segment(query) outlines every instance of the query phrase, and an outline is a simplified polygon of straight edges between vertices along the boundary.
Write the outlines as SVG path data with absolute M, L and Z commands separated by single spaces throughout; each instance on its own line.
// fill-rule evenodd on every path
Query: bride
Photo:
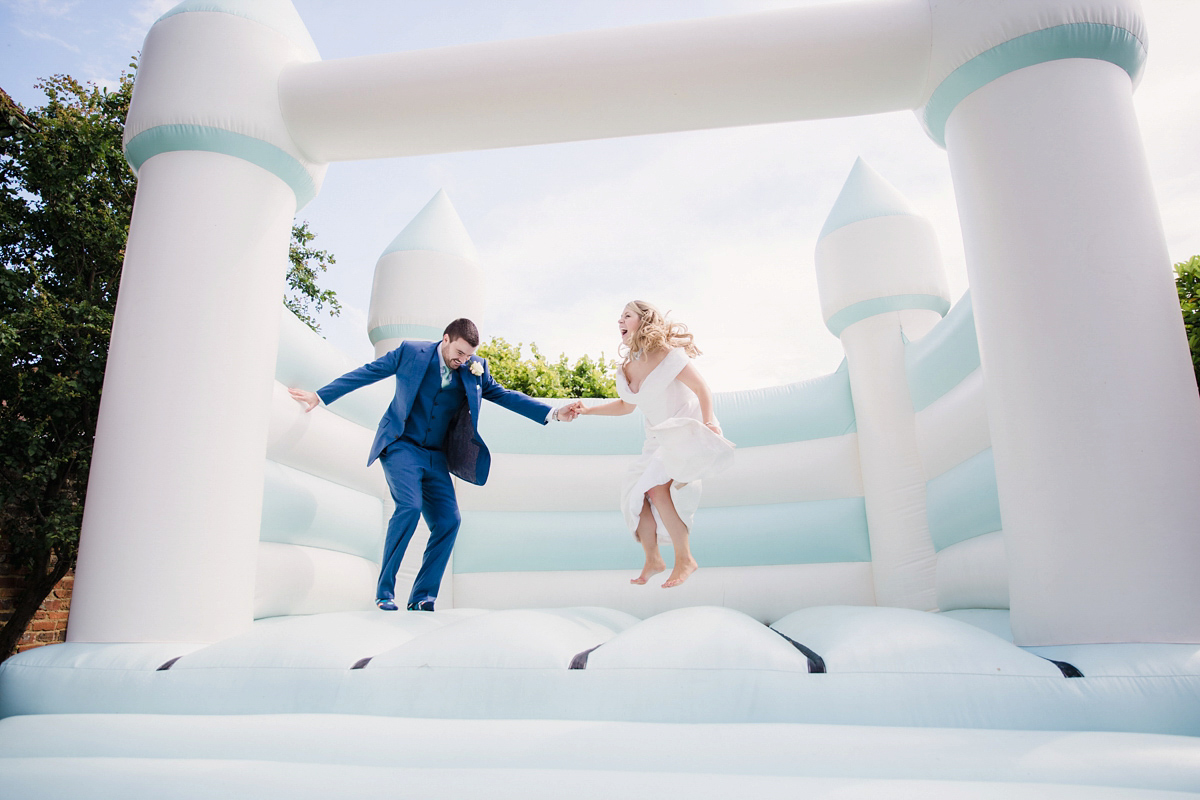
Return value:
M 578 401 L 574 406 L 580 414 L 606 416 L 625 415 L 640 407 L 645 419 L 646 439 L 641 456 L 628 470 L 622 485 L 622 508 L 626 523 L 645 551 L 645 564 L 640 575 L 630 583 L 641 585 L 667 568 L 659 550 L 660 543 L 673 545 L 675 557 L 674 569 L 662 588 L 678 587 L 699 567 L 689 548 L 688 536 L 701 493 L 701 477 L 724 469 L 732 463 L 733 446 L 723 435 L 714 413 L 712 392 L 690 359 L 701 355 L 685 325 L 668 321 L 654 306 L 637 300 L 626 305 L 618 321 L 624 358 L 615 375 L 619 400 L 589 408 Z

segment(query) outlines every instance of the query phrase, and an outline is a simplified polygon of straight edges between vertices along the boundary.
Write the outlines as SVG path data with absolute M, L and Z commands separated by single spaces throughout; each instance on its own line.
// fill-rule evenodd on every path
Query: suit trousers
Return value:
M 424 553 L 422 563 L 410 594 L 409 603 L 435 599 L 461 523 L 461 518 L 445 455 L 442 451 L 426 449 L 403 439 L 389 445 L 380 459 L 395 507 L 388 526 L 376 597 L 394 599 L 396 575 L 419 519 L 423 515 L 430 530 L 430 537 Z

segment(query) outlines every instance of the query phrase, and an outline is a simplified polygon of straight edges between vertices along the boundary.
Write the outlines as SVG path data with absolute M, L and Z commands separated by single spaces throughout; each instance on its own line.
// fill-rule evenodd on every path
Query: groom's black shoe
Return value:
M 385 611 L 394 611 L 398 610 L 398 607 L 391 598 L 378 598 L 376 602 L 378 608 Z
M 412 611 L 423 611 L 434 612 L 434 600 L 430 600 L 428 600 L 417 602 L 412 602 L 407 605 L 407 610 Z

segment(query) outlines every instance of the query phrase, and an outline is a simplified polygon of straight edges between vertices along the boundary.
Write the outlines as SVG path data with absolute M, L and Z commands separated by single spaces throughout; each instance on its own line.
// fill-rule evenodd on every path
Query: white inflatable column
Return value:
M 377 260 L 368 317 L 368 332 L 378 357 L 398 346 L 404 339 L 440 340 L 446 325 L 454 319 L 465 316 L 478 324 L 484 309 L 482 275 L 476 250 L 462 222 L 445 192 L 441 189 L 395 238 Z
M 306 162 L 290 140 L 280 114 L 275 86 L 284 64 L 317 58 L 316 49 L 288 0 L 225 0 L 220 4 L 190 0 L 163 15 L 146 37 L 125 133 L 126 153 L 139 178 L 109 354 L 84 517 L 68 638 L 72 641 L 213 641 L 238 632 L 251 623 L 265 453 L 278 328 L 290 230 L 295 210 L 315 194 L 324 168 Z
M 817 279 L 824 318 L 830 331 L 841 338 L 846 354 L 856 421 L 877 604 L 936 611 L 936 554 L 929 531 L 926 512 L 926 480 L 917 445 L 915 414 L 908 386 L 902 333 L 914 339 L 926 333 L 950 307 L 946 280 L 933 227 L 916 213 L 899 193 L 861 160 L 857 161 L 819 237 L 816 252 Z
M 942 19 L 943 42 L 935 42 L 935 69 L 945 76 L 923 110 L 924 121 L 935 139 L 944 134 L 958 199 L 977 326 L 1010 570 L 1012 632 L 1020 645 L 1137 641 L 1200 642 L 1200 544 L 1195 499 L 1200 480 L 1200 407 L 1162 231 L 1130 95 L 1144 56 L 1144 32 L 1134 4 L 1057 2 L 1039 4 L 1034 31 L 978 19 Z

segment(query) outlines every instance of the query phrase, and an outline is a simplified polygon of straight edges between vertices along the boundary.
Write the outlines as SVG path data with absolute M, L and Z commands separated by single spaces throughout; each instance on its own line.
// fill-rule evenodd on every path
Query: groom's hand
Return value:
M 585 406 L 582 402 L 578 400 L 560 409 L 560 418 L 568 422 L 572 421 L 582 413 L 584 413 Z
M 571 422 L 578 416 L 580 403 L 578 401 L 569 405 L 560 407 L 555 412 L 556 419 L 561 422 Z
M 309 412 L 319 404 L 320 400 L 315 392 L 293 388 L 288 388 L 289 394 L 298 402 L 305 406 L 305 413 Z

